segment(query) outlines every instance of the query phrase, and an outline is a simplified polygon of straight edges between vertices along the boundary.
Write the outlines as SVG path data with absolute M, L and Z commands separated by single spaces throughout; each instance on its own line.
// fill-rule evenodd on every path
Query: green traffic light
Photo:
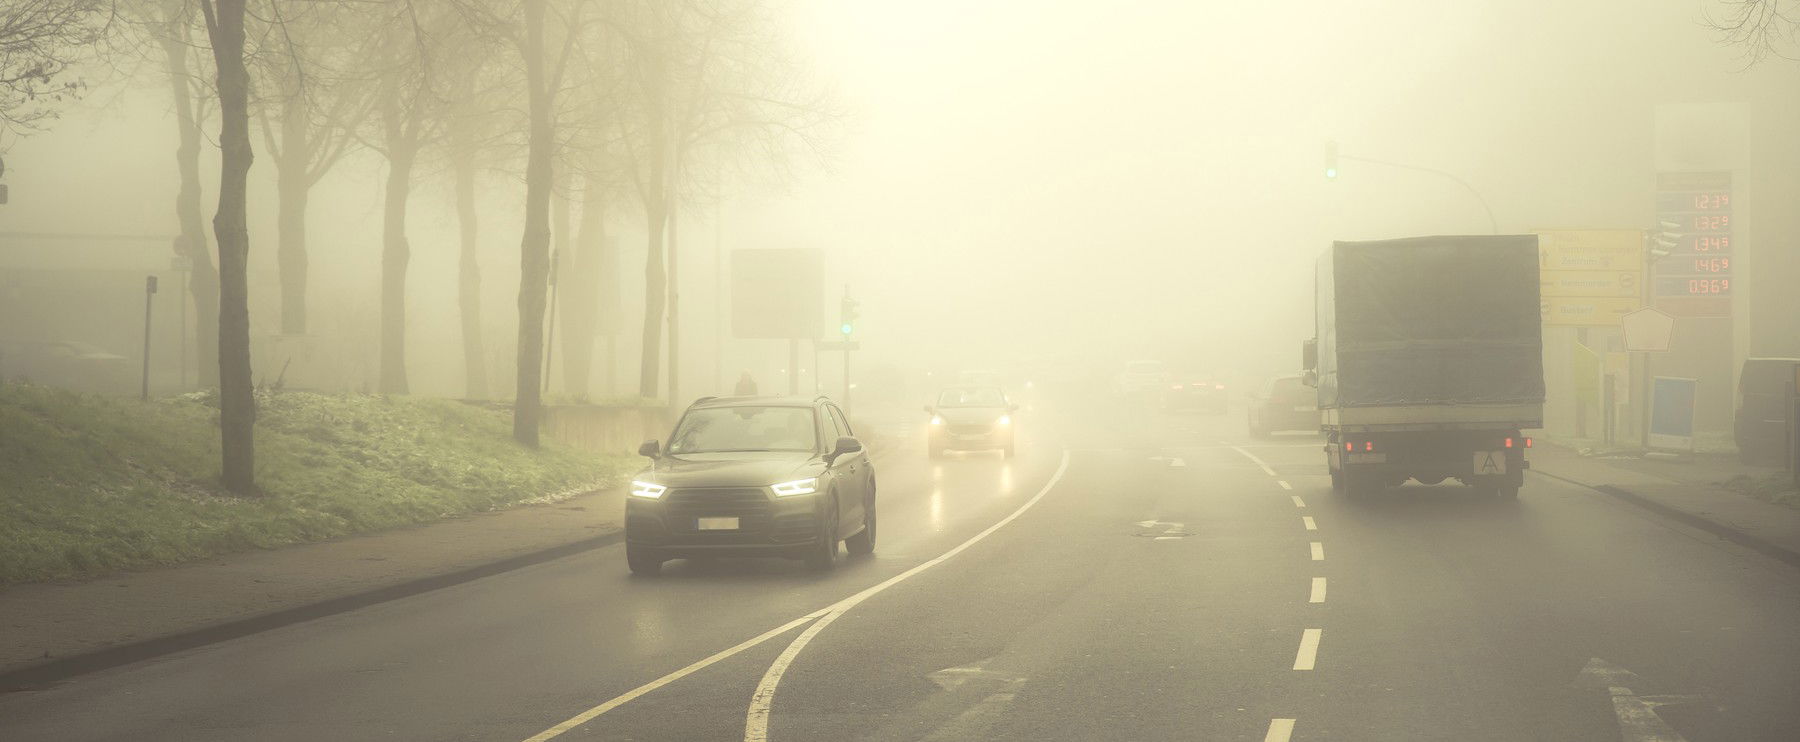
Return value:
M 852 325 L 848 323 L 841 324 L 840 330 L 841 334 L 846 335 L 852 334 Z

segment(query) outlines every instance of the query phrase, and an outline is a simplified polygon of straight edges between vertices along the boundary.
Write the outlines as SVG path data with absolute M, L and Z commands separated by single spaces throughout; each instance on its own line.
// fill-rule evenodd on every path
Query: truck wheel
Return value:
M 1343 474 L 1337 470 L 1330 470 L 1331 486 L 1334 492 L 1343 493 L 1345 485 Z
M 1517 500 L 1520 489 L 1519 485 L 1505 484 L 1495 488 L 1495 493 L 1501 500 Z

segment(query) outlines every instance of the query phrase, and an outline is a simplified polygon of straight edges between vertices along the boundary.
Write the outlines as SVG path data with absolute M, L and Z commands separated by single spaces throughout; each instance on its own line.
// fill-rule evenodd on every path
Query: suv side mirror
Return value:
M 1302 369 L 1311 370 L 1316 370 L 1318 366 L 1318 357 L 1317 338 L 1304 340 L 1302 351 L 1303 358 Z
M 862 451 L 863 446 L 858 439 L 848 436 L 842 436 L 837 439 L 833 449 L 826 457 L 828 462 L 833 462 L 841 456 Z
M 654 459 L 660 455 L 660 444 L 658 440 L 653 439 L 642 442 L 638 449 L 638 455 Z

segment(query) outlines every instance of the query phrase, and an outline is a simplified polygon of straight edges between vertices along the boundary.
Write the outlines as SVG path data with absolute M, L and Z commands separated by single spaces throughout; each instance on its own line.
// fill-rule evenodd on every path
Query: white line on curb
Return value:
M 1303 633 L 1293 668 L 1295 670 L 1314 670 L 1316 657 L 1322 635 L 1322 629 L 1306 629 Z

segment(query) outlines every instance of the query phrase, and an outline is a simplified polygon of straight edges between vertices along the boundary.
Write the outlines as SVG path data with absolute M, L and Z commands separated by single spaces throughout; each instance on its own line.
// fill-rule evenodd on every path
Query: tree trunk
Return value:
M 481 280 L 478 256 L 478 216 L 474 197 L 475 169 L 474 156 L 460 149 L 453 167 L 455 182 L 455 195 L 459 224 L 460 247 L 459 268 L 459 308 L 464 351 L 466 396 L 472 399 L 484 399 L 488 397 L 485 350 L 482 337 L 480 285 Z
M 410 250 L 406 232 L 406 211 L 410 188 L 410 175 L 414 160 L 414 144 L 406 141 L 391 141 L 389 145 L 389 171 L 385 189 L 381 291 L 381 337 L 379 389 L 382 394 L 407 394 L 408 389 L 405 355 L 405 304 L 406 276 L 410 258 Z
M 680 344 L 679 301 L 679 269 L 678 246 L 679 199 L 672 199 L 668 205 L 667 250 L 668 278 L 668 395 L 671 405 L 679 403 L 679 373 L 681 369 L 679 361 Z
M 244 30 L 245 0 L 210 0 L 201 4 L 207 15 L 209 34 L 218 73 L 217 86 L 220 104 L 221 177 L 218 209 L 213 221 L 220 259 L 221 284 L 219 337 L 220 361 L 220 414 L 223 486 L 236 495 L 254 494 L 254 436 L 255 402 L 252 388 L 246 271 L 249 242 L 247 227 L 247 175 L 254 159 L 249 136 L 248 98 L 250 83 L 244 59 L 245 34 Z
M 659 199 L 646 204 L 649 237 L 647 243 L 645 305 L 639 395 L 645 398 L 655 398 L 658 390 L 661 348 L 661 333 L 667 300 L 662 247 L 666 222 L 666 214 Z
M 604 239 L 603 201 L 598 180 L 589 174 L 584 181 L 579 229 L 572 252 L 563 263 L 559 292 L 563 329 L 563 366 L 566 392 L 577 398 L 588 398 L 591 388 L 592 362 L 597 315 L 600 256 Z
M 281 311 L 280 322 L 283 334 L 304 334 L 307 330 L 308 256 L 306 246 L 306 215 L 310 186 L 308 170 L 307 123 L 303 99 L 295 95 L 285 101 L 281 121 L 283 147 L 276 158 L 278 207 L 278 268 L 281 290 Z
M 176 156 L 181 182 L 176 201 L 179 231 L 175 251 L 190 263 L 189 289 L 195 312 L 195 358 L 201 388 L 216 386 L 219 378 L 218 354 L 219 276 L 213 260 L 201 205 L 200 160 L 201 124 L 196 118 L 193 103 L 194 89 L 189 76 L 188 50 L 191 42 L 182 25 L 183 38 L 165 37 L 161 42 L 168 66 L 178 127 L 179 143 Z
M 539 437 L 540 390 L 548 266 L 549 228 L 549 201 L 553 184 L 553 153 L 552 94 L 544 70 L 543 24 L 546 0 L 523 0 L 526 41 L 521 51 L 525 59 L 530 123 L 526 175 L 527 196 L 524 232 L 521 244 L 521 280 L 518 301 L 517 377 L 514 410 L 514 438 L 522 444 L 536 448 Z

